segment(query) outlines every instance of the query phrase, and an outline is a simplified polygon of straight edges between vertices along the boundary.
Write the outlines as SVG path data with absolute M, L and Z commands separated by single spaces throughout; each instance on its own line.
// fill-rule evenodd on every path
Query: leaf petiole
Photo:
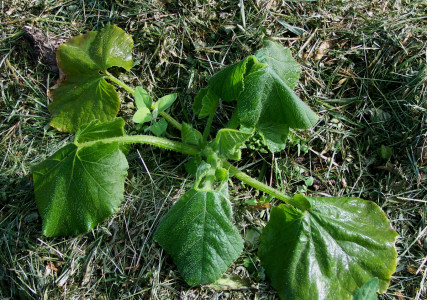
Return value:
M 229 170 L 231 176 L 233 176 L 245 183 L 257 189 L 275 197 L 282 201 L 295 207 L 301 210 L 301 211 L 305 211 L 311 207 L 307 207 L 307 203 L 303 201 L 299 201 L 294 198 L 290 197 L 271 187 L 251 177 L 238 169 L 228 162 L 223 160 L 223 167 Z
M 171 150 L 182 153 L 190 155 L 195 155 L 201 152 L 197 147 L 170 140 L 166 138 L 152 136 L 146 135 L 133 135 L 131 136 L 120 136 L 102 139 L 103 140 L 98 140 L 81 143 L 73 142 L 80 148 L 92 146 L 93 144 L 101 142 L 107 144 L 116 142 L 126 144 L 140 143 L 145 144 L 156 146 L 164 149 Z

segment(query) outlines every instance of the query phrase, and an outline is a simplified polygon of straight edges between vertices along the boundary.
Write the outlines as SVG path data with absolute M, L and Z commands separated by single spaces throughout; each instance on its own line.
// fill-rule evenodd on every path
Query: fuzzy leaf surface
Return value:
M 240 254 L 243 248 L 243 241 L 238 232 L 232 223 L 232 212 L 228 192 L 227 183 L 223 183 L 217 190 L 199 190 L 194 188 L 188 191 L 172 208 L 162 220 L 155 234 L 154 238 L 172 257 L 182 276 L 189 285 L 193 286 L 201 284 L 212 283 L 221 276 Z
M 97 32 L 90 32 L 74 37 L 58 48 L 57 55 L 58 64 L 63 73 L 56 87 L 51 90 L 53 101 L 48 108 L 52 115 L 51 125 L 61 131 L 76 132 L 80 126 L 88 123 L 95 119 L 102 121 L 108 121 L 114 118 L 119 110 L 120 102 L 118 95 L 113 86 L 105 80 L 107 70 L 114 66 L 129 70 L 132 65 L 132 55 L 133 42 L 131 37 L 115 25 L 109 25 Z
M 252 133 L 249 133 L 232 129 L 222 129 L 218 131 L 216 138 L 216 142 L 218 145 L 218 149 L 221 155 L 222 155 L 226 158 L 236 160 L 240 160 L 241 154 L 240 148 L 246 140 L 248 140 L 252 135 Z
M 310 202 L 311 207 L 303 212 L 297 210 L 289 206 L 282 205 L 272 209 L 269 222 L 263 231 L 258 254 L 267 276 L 282 299 L 350 299 L 355 290 L 374 277 L 378 277 L 380 293 L 385 291 L 396 266 L 397 253 L 394 245 L 397 234 L 391 227 L 390 223 L 384 213 L 375 203 L 357 198 L 318 198 L 296 195 L 294 199 Z
M 202 141 L 202 135 L 198 130 L 194 129 L 191 125 L 184 122 L 183 121 L 182 126 L 181 136 L 183 143 L 197 146 L 201 145 Z
M 124 188 L 124 182 L 127 175 L 128 164 L 124 152 L 124 147 L 117 142 L 106 144 L 102 142 L 103 139 L 124 135 L 124 121 L 119 118 L 106 123 L 99 123 L 95 121 L 83 126 L 77 133 L 74 142 L 64 147 L 47 159 L 33 168 L 33 177 L 36 203 L 43 221 L 42 233 L 47 236 L 57 236 L 74 235 L 87 232 L 98 224 L 102 222 L 118 209 L 123 198 Z M 87 142 L 94 142 L 89 146 L 80 146 Z
M 293 91 L 299 76 L 299 67 L 296 61 L 292 58 L 290 50 L 284 48 L 279 44 L 271 41 L 265 43 L 265 48 L 260 49 L 255 55 L 259 61 L 266 66 L 262 68 L 257 68 L 249 73 L 245 78 L 244 84 L 245 88 L 237 100 L 237 109 L 240 123 L 245 127 L 256 128 L 263 137 L 266 144 L 272 152 L 278 151 L 284 148 L 289 127 L 294 128 L 306 129 L 312 127 L 318 120 L 317 116 Z

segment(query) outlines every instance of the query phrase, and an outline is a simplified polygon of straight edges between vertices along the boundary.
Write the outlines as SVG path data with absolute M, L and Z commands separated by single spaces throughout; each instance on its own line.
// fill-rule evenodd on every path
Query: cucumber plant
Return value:
M 48 108 L 52 115 L 51 125 L 61 131 L 76 133 L 73 141 L 33 168 L 33 176 L 36 202 L 43 221 L 42 233 L 48 237 L 81 234 L 87 232 L 119 209 L 124 195 L 124 185 L 128 167 L 126 156 L 129 144 L 142 143 L 190 155 L 186 170 L 195 177 L 193 187 L 184 194 L 161 220 L 153 237 L 171 256 L 184 279 L 190 286 L 211 283 L 218 279 L 239 256 L 243 248 L 243 240 L 234 224 L 228 188 L 229 177 L 233 177 L 284 202 L 271 210 L 268 223 L 262 232 L 258 255 L 269 281 L 282 299 L 350 299 L 368 291 L 374 299 L 375 293 L 385 291 L 396 266 L 395 232 L 385 214 L 375 203 L 358 198 L 336 197 L 315 197 L 299 194 L 291 197 L 249 176 L 229 162 L 241 159 L 241 148 L 256 131 L 270 152 L 283 150 L 290 128 L 308 129 L 316 124 L 318 117 L 293 91 L 301 70 L 289 51 L 276 42 L 266 41 L 264 46 L 253 55 L 225 68 L 213 76 L 195 98 L 193 108 L 199 119 L 207 118 L 205 130 L 201 132 L 186 123 L 181 123 L 166 112 L 176 98 L 176 94 L 168 95 L 156 101 L 141 87 L 132 88 L 113 75 L 110 68 L 117 67 L 128 71 L 132 65 L 133 39 L 118 27 L 109 25 L 98 32 L 90 32 L 75 37 L 59 47 L 56 56 L 63 75 L 51 93 L 54 99 Z M 120 102 L 114 83 L 134 96 L 137 108 L 133 121 L 154 134 L 125 135 L 124 120 L 116 117 Z M 235 102 L 235 109 L 226 127 L 217 131 L 214 138 L 210 139 L 212 122 L 220 101 Z M 181 142 L 162 137 L 168 123 L 181 132 Z

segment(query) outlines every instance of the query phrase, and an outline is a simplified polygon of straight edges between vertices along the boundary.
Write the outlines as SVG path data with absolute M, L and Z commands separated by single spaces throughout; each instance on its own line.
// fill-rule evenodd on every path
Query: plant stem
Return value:
M 119 79 L 117 78 L 107 71 L 106 73 L 108 76 L 107 78 L 109 79 L 127 91 L 131 94 L 134 95 L 135 91 L 132 87 L 129 86 Z M 182 130 L 182 124 L 180 123 L 166 112 L 161 112 L 160 115 L 166 119 L 169 123 L 180 131 Z
M 83 143 L 74 143 L 79 147 L 87 147 L 99 142 L 104 143 L 112 143 L 116 142 L 126 144 L 131 144 L 136 143 L 147 144 L 182 153 L 190 155 L 195 155 L 200 153 L 200 149 L 196 147 L 184 144 L 180 142 L 173 141 L 166 138 L 152 136 L 146 135 L 133 135 L 131 136 L 124 136 L 108 138 L 96 141 L 92 141 Z
M 208 120 L 203 133 L 203 143 L 206 143 L 210 132 L 211 127 L 215 113 L 211 113 L 208 118 Z
M 292 205 L 302 210 L 302 211 L 306 211 L 307 207 L 302 203 L 289 196 L 288 196 L 277 190 L 251 177 L 238 169 L 228 162 L 223 160 L 223 166 L 230 171 L 230 174 L 245 183 L 257 189 L 275 197 L 284 202 Z

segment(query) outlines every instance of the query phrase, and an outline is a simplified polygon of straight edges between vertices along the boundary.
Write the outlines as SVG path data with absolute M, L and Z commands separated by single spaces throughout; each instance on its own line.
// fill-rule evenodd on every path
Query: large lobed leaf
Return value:
M 307 129 L 313 126 L 318 120 L 317 116 L 293 91 L 299 76 L 299 67 L 296 61 L 292 58 L 290 50 L 284 48 L 279 44 L 266 40 L 265 47 L 259 50 L 255 55 L 259 61 L 266 66 L 248 74 L 245 78 L 245 88 L 237 100 L 237 109 L 240 123 L 246 127 L 257 129 L 263 137 L 269 149 L 273 152 L 284 149 L 289 127 L 294 128 Z
M 220 71 L 210 79 L 206 88 L 201 90 L 197 96 L 193 107 L 195 112 L 201 117 L 205 117 L 214 112 L 218 104 L 219 98 L 225 101 L 237 101 L 237 113 L 239 124 L 246 128 L 256 129 L 260 133 L 271 152 L 283 150 L 290 128 L 308 129 L 317 122 L 318 117 L 293 91 L 299 78 L 300 68 L 298 64 L 292 57 L 290 50 L 273 41 L 266 41 L 264 47 L 256 52 L 255 56 L 251 56 Z
M 77 132 L 74 143 L 68 144 L 43 162 L 33 167 L 33 177 L 36 203 L 43 221 L 43 234 L 47 236 L 57 236 L 74 235 L 87 232 L 108 217 L 117 210 L 123 198 L 124 188 L 124 182 L 127 175 L 128 164 L 124 154 L 125 148 L 117 142 L 105 144 L 102 140 L 108 138 L 124 135 L 124 120 L 118 118 L 102 124 L 94 121 L 84 126 Z M 91 143 L 87 146 L 81 145 L 84 143 Z
M 310 201 L 311 208 L 303 212 L 284 205 L 272 209 L 269 222 L 262 233 L 261 242 L 258 253 L 268 278 L 282 299 L 350 299 L 355 290 L 374 277 L 379 277 L 379 292 L 384 292 L 387 288 L 391 276 L 395 269 L 397 254 L 394 244 L 396 235 L 384 213 L 375 203 L 357 198 L 316 198 L 297 195 L 294 200 Z
M 119 67 L 129 70 L 132 65 L 132 53 L 133 43 L 132 38 L 121 29 L 114 25 L 109 25 L 97 32 L 93 31 L 74 37 L 58 48 L 57 55 L 58 65 L 63 73 L 56 87 L 51 90 L 53 101 L 48 108 L 52 115 L 51 125 L 61 131 L 76 132 L 80 126 L 97 119 L 101 121 L 108 121 L 114 118 L 119 110 L 120 102 L 118 95 L 113 86 L 105 80 L 106 73 L 110 67 Z
M 155 234 L 154 239 L 171 255 L 181 274 L 187 283 L 192 286 L 213 282 L 221 276 L 240 254 L 243 248 L 243 242 L 238 232 L 231 222 L 232 218 L 232 212 L 228 194 L 227 181 L 216 190 L 201 190 L 194 188 L 187 192 L 172 208 L 162 220 Z

